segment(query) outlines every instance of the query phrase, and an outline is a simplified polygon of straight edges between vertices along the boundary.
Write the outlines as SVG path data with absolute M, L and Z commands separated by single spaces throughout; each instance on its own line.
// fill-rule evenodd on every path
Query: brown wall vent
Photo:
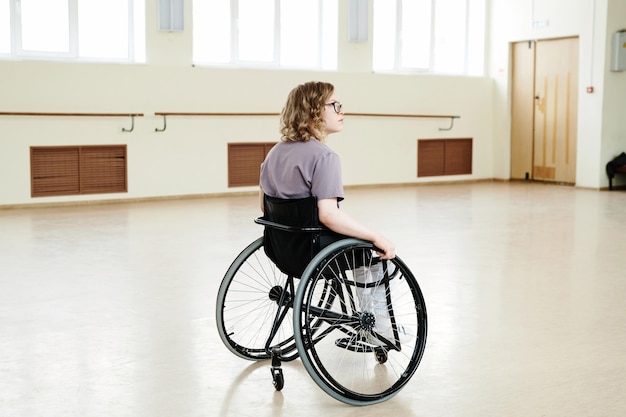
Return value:
M 417 173 L 417 177 L 468 174 L 472 173 L 472 138 L 462 138 L 460 139 L 428 139 L 418 140 Z
M 260 170 L 260 166 L 268 152 L 276 143 L 228 143 L 228 187 L 259 186 Z
M 101 145 L 97 146 L 70 146 L 30 147 L 31 169 L 31 197 L 87 194 L 127 192 L 127 153 L 126 145 Z

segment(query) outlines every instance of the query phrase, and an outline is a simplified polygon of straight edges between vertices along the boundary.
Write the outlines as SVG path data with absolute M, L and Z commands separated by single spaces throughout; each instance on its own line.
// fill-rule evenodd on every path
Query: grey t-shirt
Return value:
M 314 195 L 319 200 L 336 197 L 339 201 L 343 200 L 344 195 L 341 177 L 341 166 L 339 156 L 325 144 L 315 139 L 305 142 L 280 142 L 271 149 L 261 167 L 260 185 L 264 193 L 272 197 L 283 198 L 302 198 Z

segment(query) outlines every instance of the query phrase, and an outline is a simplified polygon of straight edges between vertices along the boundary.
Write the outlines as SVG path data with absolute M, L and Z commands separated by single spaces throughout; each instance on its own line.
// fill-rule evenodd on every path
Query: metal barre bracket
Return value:
M 130 129 L 122 128 L 122 132 L 132 132 L 134 129 L 135 116 L 136 115 L 132 114 L 128 116 L 132 117 L 131 118 L 131 125 Z
M 448 131 L 452 130 L 454 123 L 454 119 L 461 117 L 459 116 L 451 116 L 450 119 L 450 123 L 449 127 L 445 128 L 440 128 L 437 130 L 442 131 Z
M 162 132 L 166 130 L 167 126 L 166 115 L 164 114 L 162 114 L 163 122 L 163 129 L 155 128 L 155 132 Z

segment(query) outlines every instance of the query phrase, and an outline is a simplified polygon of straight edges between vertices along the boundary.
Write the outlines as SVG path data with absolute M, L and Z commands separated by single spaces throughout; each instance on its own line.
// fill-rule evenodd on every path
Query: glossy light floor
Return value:
M 286 385 L 282 392 L 273 391 L 268 362 L 254 363 L 233 356 L 221 343 L 215 325 L 215 298 L 221 278 L 234 257 L 262 231 L 252 220 L 259 214 L 255 196 L 66 207 L 0 210 L 0 417 L 58 417 L 317 416 L 485 417 L 490 416 L 626 416 L 626 192 L 582 190 L 569 187 L 522 183 L 477 183 L 349 190 L 342 209 L 381 230 L 397 244 L 399 256 L 412 268 L 422 287 L 428 307 L 429 331 L 425 356 L 413 379 L 397 396 L 384 403 L 367 407 L 352 407 L 336 401 L 319 389 L 298 361 L 284 364 Z

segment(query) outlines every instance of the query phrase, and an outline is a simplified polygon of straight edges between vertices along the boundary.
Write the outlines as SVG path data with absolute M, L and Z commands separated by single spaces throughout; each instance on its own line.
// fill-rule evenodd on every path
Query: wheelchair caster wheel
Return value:
M 274 387 L 275 387 L 276 391 L 281 391 L 284 386 L 284 381 L 283 372 L 281 366 L 281 349 L 277 347 L 273 347 L 270 352 L 272 360 L 271 369 L 272 378 Z
M 282 369 L 278 368 L 279 369 L 273 368 L 272 369 L 273 386 L 274 385 L 276 391 L 281 391 L 284 386 L 284 378 L 283 374 Z
M 388 356 L 387 352 L 382 348 L 376 348 L 374 353 L 377 361 L 379 364 L 383 364 L 387 362 Z

